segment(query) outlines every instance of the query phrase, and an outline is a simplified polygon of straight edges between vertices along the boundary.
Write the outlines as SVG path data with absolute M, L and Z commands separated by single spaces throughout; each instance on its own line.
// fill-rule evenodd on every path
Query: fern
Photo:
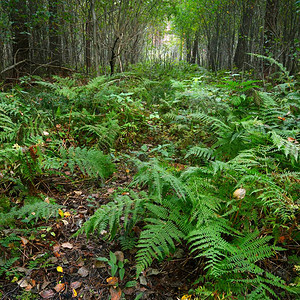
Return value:
M 190 118 L 196 121 L 198 121 L 205 124 L 210 125 L 210 129 L 217 134 L 221 135 L 224 131 L 229 130 L 230 130 L 230 127 L 224 123 L 224 122 L 219 119 L 205 114 L 200 112 L 196 113 L 194 113 L 189 115 Z
M 272 237 L 266 237 L 258 238 L 258 233 L 257 231 L 241 237 L 236 238 L 230 243 L 223 238 L 230 233 L 230 228 L 223 221 L 217 220 L 209 223 L 205 226 L 200 226 L 188 236 L 188 240 L 191 245 L 192 251 L 200 252 L 196 257 L 206 257 L 207 263 L 205 268 L 209 268 L 209 276 L 217 280 L 224 286 L 228 283 L 229 290 L 246 291 L 253 297 L 257 295 L 263 295 L 267 291 L 274 296 L 275 292 L 268 286 L 271 285 L 285 289 L 284 282 L 279 278 L 267 272 L 256 265 L 256 262 L 260 261 L 273 255 L 275 250 L 285 250 L 281 248 L 268 246 L 268 243 Z M 253 291 L 252 284 L 259 281 L 264 284 L 263 288 Z M 265 279 L 260 275 L 266 274 Z M 240 282 L 238 284 L 233 282 Z
M 283 73 L 286 78 L 286 79 L 290 80 L 292 79 L 289 74 L 288 70 L 280 63 L 274 59 L 274 58 L 258 54 L 253 53 L 249 53 L 247 54 L 255 57 L 260 58 L 261 58 L 268 61 L 272 64 L 274 64 L 279 67 L 280 71 Z
M 63 206 L 55 204 L 47 203 L 43 201 L 40 201 L 33 204 L 24 205 L 23 207 L 19 208 L 15 207 L 11 209 L 9 213 L 0 213 L 0 226 L 2 227 L 7 226 L 14 223 L 16 219 L 19 219 L 26 223 L 32 222 L 32 220 L 36 221 L 39 219 L 44 219 L 48 220 L 49 218 L 58 216 L 58 212 Z
M 108 149 L 112 147 L 119 134 L 120 130 L 120 128 L 117 120 L 110 120 L 110 121 L 99 124 L 90 125 L 85 125 L 79 128 L 78 132 L 82 133 L 86 133 L 90 136 L 99 144 L 100 148 L 104 149 Z
M 162 259 L 169 254 L 171 249 L 175 250 L 174 240 L 178 242 L 186 236 L 178 228 L 168 217 L 168 210 L 164 208 L 157 206 L 150 206 L 150 204 L 146 207 L 156 214 L 155 218 L 146 218 L 145 220 L 148 224 L 144 228 L 139 239 L 137 247 L 139 249 L 136 255 L 137 270 L 136 271 L 137 277 L 141 271 L 148 267 L 152 262 L 154 258 L 158 259 Z M 160 214 L 158 219 L 156 213 Z
M 13 265 L 20 257 L 14 257 L 12 258 L 11 258 L 4 262 L 3 263 L 0 258 L 0 275 L 1 276 L 5 273 L 6 273 L 10 270 Z
M 115 168 L 108 155 L 104 155 L 103 152 L 95 149 L 91 149 L 76 147 L 77 148 L 71 147 L 68 149 L 60 148 L 59 157 L 46 157 L 43 163 L 43 167 L 45 170 L 53 168 L 54 169 L 60 169 L 67 165 L 70 171 L 74 173 L 75 167 L 78 167 L 82 173 L 92 178 L 101 178 L 103 179 L 108 177 L 114 172 Z
M 150 193 L 156 196 L 160 201 L 162 203 L 164 195 L 171 190 L 176 193 L 179 198 L 185 199 L 188 192 L 185 187 L 178 178 L 171 174 L 170 172 L 166 171 L 162 164 L 156 159 L 152 159 L 148 162 L 143 162 L 138 160 L 134 160 L 138 167 L 138 172 L 131 184 L 131 185 L 135 185 L 139 184 L 139 185 L 143 186 L 147 185 Z
M 107 204 L 100 207 L 88 221 L 86 221 L 82 227 L 76 234 L 77 235 L 84 232 L 89 238 L 90 233 L 97 232 L 100 234 L 105 231 L 107 234 L 108 238 L 113 239 L 120 230 L 122 222 L 121 221 L 121 217 L 125 218 L 124 219 L 123 228 L 128 233 L 133 226 L 139 221 L 144 212 L 144 207 L 146 199 L 142 198 L 140 199 L 137 194 L 133 193 L 132 192 L 131 197 L 127 196 L 120 196 L 116 197 L 114 201 L 110 202 Z
M 299 144 L 294 143 L 282 138 L 277 132 L 273 131 L 271 133 L 271 138 L 274 145 L 279 149 L 283 151 L 286 156 L 286 157 L 290 156 L 295 159 L 296 162 L 298 159 L 300 148 Z
M 209 160 L 214 159 L 214 151 L 212 149 L 200 147 L 195 146 L 190 149 L 185 156 L 185 158 L 187 158 L 191 156 L 193 156 L 197 158 L 201 158 L 205 160 Z

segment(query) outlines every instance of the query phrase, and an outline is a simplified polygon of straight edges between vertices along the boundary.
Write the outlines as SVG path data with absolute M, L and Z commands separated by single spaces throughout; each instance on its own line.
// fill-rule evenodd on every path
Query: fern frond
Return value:
M 77 235 L 84 232 L 88 238 L 91 233 L 98 232 L 98 234 L 102 234 L 103 231 L 107 232 L 108 239 L 113 239 L 122 226 L 121 217 L 125 218 L 123 227 L 125 231 L 129 231 L 142 217 L 144 212 L 144 206 L 147 199 L 139 198 L 137 194 L 133 193 L 132 192 L 131 197 L 125 196 L 119 196 L 113 201 L 101 206 L 94 214 L 91 218 L 84 223 L 82 227 L 75 235 Z
M 290 156 L 293 157 L 297 162 L 298 158 L 300 149 L 300 145 L 289 141 L 284 139 L 278 134 L 274 131 L 272 131 L 271 134 L 271 138 L 273 143 L 277 148 L 282 150 L 286 156 L 286 157 Z
M 91 149 L 76 147 L 70 147 L 69 149 L 65 149 L 61 147 L 58 154 L 60 156 L 52 157 L 47 156 L 43 162 L 43 167 L 45 170 L 50 169 L 60 169 L 67 165 L 70 171 L 74 172 L 76 165 L 82 173 L 92 178 L 101 178 L 103 179 L 108 177 L 114 172 L 115 168 L 109 156 L 103 154 L 103 152 L 95 149 Z
M 189 150 L 185 156 L 185 158 L 187 158 L 191 156 L 193 156 L 197 158 L 201 158 L 205 160 L 209 160 L 214 159 L 214 150 L 210 148 L 206 148 L 195 146 Z
M 47 220 L 52 217 L 57 217 L 59 209 L 62 209 L 63 206 L 56 204 L 47 203 L 43 201 L 39 201 L 33 204 L 27 204 L 20 208 L 15 207 L 11 209 L 9 213 L 0 213 L 0 226 L 6 226 L 13 223 L 16 219 L 20 219 L 24 222 L 27 223 L 33 220 L 37 221 L 39 219 L 45 219 Z
M 189 115 L 189 119 L 190 118 L 193 120 L 198 121 L 205 124 L 210 125 L 211 130 L 215 132 L 216 133 L 221 134 L 223 131 L 230 130 L 230 127 L 223 122 L 219 119 L 200 112 L 196 113 L 194 113 Z
M 82 126 L 77 130 L 81 133 L 85 132 L 89 135 L 93 137 L 97 142 L 101 148 L 108 149 L 112 147 L 114 143 L 120 132 L 120 128 L 117 120 L 110 120 L 110 121 L 99 124 L 90 125 L 90 124 Z
M 153 259 L 162 259 L 169 254 L 171 249 L 175 249 L 174 241 L 181 242 L 179 241 L 185 237 L 183 233 L 169 217 L 169 210 L 160 206 L 152 204 L 147 204 L 147 209 L 150 210 L 155 217 L 151 218 L 146 218 L 145 220 L 148 224 L 144 228 L 140 236 L 137 246 L 139 249 L 136 255 L 137 267 L 136 275 L 139 275 L 141 271 L 148 267 L 152 263 Z M 157 214 L 159 214 L 160 218 L 156 217 Z
M 138 160 L 134 160 L 138 167 L 138 172 L 131 184 L 131 185 L 135 185 L 148 186 L 150 194 L 155 195 L 162 202 L 164 195 L 168 192 L 173 191 L 179 198 L 186 199 L 186 195 L 188 191 L 183 183 L 169 171 L 156 159 L 152 159 L 148 162 L 143 162 Z

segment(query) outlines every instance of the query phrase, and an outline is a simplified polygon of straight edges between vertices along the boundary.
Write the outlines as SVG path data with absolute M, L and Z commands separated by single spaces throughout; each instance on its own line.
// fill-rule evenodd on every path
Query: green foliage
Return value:
M 127 196 L 119 196 L 113 201 L 101 206 L 88 221 L 86 221 L 80 230 L 77 234 L 84 232 L 89 236 L 89 235 L 97 230 L 98 234 L 105 235 L 108 233 L 108 236 L 111 240 L 115 237 L 118 231 L 123 230 L 123 235 L 130 235 L 130 232 L 136 223 L 140 221 L 145 209 L 144 206 L 146 199 L 140 197 L 136 194 L 132 192 L 131 197 Z M 124 219 L 124 223 L 121 222 L 121 217 L 125 218 Z
M 108 155 L 104 155 L 102 151 L 94 149 L 90 149 L 77 147 L 71 147 L 67 149 L 61 147 L 58 153 L 58 157 L 46 157 L 46 159 L 43 163 L 43 168 L 47 170 L 52 168 L 57 169 L 61 169 L 67 165 L 69 170 L 74 173 L 76 167 L 78 167 L 81 172 L 87 176 L 91 178 L 99 178 L 103 179 L 108 177 L 114 172 L 115 168 Z
M 13 225 L 17 218 L 18 219 L 25 223 L 29 223 L 33 221 L 36 221 L 40 219 L 44 219 L 48 220 L 49 218 L 58 216 L 58 211 L 63 207 L 60 205 L 48 203 L 44 201 L 37 201 L 36 203 L 30 204 L 25 205 L 20 208 L 14 207 L 7 213 L 0 213 L 0 228 Z
M 216 77 L 195 67 L 194 74 L 180 77 L 186 70 L 191 71 L 186 65 L 157 65 L 133 66 L 134 72 L 98 77 L 85 84 L 78 84 L 74 78 L 55 78 L 54 82 L 40 84 L 51 89 L 36 90 L 34 95 L 16 93 L 11 97 L 1 93 L 0 118 L 3 122 L 0 129 L 0 162 L 1 170 L 0 227 L 4 229 L 16 222 L 17 226 L 29 228 L 38 221 L 57 216 L 60 206 L 46 203 L 31 197 L 44 177 L 54 175 L 67 176 L 71 180 L 80 173 L 75 180 L 101 179 L 102 183 L 116 170 L 111 158 L 125 166 L 128 180 L 134 172 L 132 183 L 125 189 L 131 193 L 115 192 L 111 201 L 100 206 L 75 235 L 84 233 L 89 237 L 95 233 L 105 240 L 118 240 L 123 250 L 136 250 L 136 277 L 156 260 L 170 259 L 182 244 L 188 244 L 187 255 L 197 263 L 203 277 L 200 295 L 216 294 L 229 298 L 269 299 L 278 297 L 280 292 L 287 293 L 287 286 L 278 275 L 277 270 L 264 263 L 283 250 L 277 244 L 299 243 L 295 230 L 299 214 L 299 110 L 297 84 L 287 85 L 286 81 L 272 90 L 265 91 L 256 80 L 245 80 L 226 71 Z M 125 267 L 110 254 L 111 275 L 123 280 Z M 19 242 L 16 235 L 0 240 L 1 246 L 6 248 L 10 241 Z M 233 193 L 238 187 L 246 190 L 245 198 L 233 198 Z M 36 269 L 42 262 L 36 264 L 32 262 L 29 266 Z

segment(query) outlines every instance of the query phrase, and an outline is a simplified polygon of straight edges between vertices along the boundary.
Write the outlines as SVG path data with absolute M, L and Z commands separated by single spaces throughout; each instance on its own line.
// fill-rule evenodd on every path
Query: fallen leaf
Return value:
M 283 117 L 278 116 L 277 118 L 283 121 L 285 120 L 287 120 Z
M 295 140 L 295 139 L 291 137 L 289 137 L 286 139 L 290 142 L 296 141 Z
M 116 277 L 110 277 L 106 279 L 106 280 L 109 286 L 110 285 L 115 286 L 118 282 L 118 278 Z
M 135 292 L 135 288 L 129 287 L 131 288 L 125 288 L 123 291 L 125 295 L 131 295 Z
M 74 191 L 75 195 L 79 195 L 78 196 L 82 194 L 82 191 Z
M 52 290 L 46 290 L 39 293 L 39 295 L 44 299 L 49 299 L 55 296 L 55 292 Z
M 114 252 L 114 253 L 118 261 L 123 262 L 124 260 L 124 253 L 121 251 L 118 251 Z
M 109 188 L 107 191 L 108 194 L 110 194 L 114 193 L 115 189 L 113 188 Z
M 78 274 L 83 277 L 87 277 L 89 273 L 89 272 L 85 267 L 81 267 L 78 271 Z
M 28 269 L 23 267 L 18 267 L 15 269 L 19 272 L 24 273 L 27 275 L 29 275 L 31 272 L 32 271 Z
M 64 215 L 66 217 L 70 217 L 71 215 L 71 213 L 69 212 L 65 212 Z
M 53 252 L 59 252 L 60 248 L 60 245 L 59 244 L 55 244 L 54 246 L 53 244 Z
M 25 278 L 22 279 L 17 282 L 17 284 L 22 288 L 26 288 L 29 284 Z
M 64 248 L 72 249 L 73 247 L 73 245 L 71 243 L 67 242 L 63 243 L 60 245 Z
M 181 299 L 182 300 L 190 300 L 192 296 L 190 295 L 183 295 Z
M 66 227 L 69 223 L 69 222 L 63 219 L 61 220 Z
M 111 300 L 119 300 L 121 297 L 122 292 L 120 288 L 118 286 L 117 288 L 111 287 L 110 290 Z
M 58 212 L 61 217 L 64 217 L 64 212 L 60 209 L 59 208 Z
M 57 269 L 57 271 L 63 273 L 63 268 L 60 266 L 58 266 Z
M 49 197 L 47 197 L 44 199 L 44 203 L 45 202 L 49 204 L 50 202 Z
M 42 285 L 41 289 L 43 290 L 52 282 L 48 281 L 44 281 L 44 283 Z
M 235 190 L 233 194 L 233 197 L 239 200 L 244 198 L 246 193 L 246 190 L 242 188 Z
M 145 276 L 142 275 L 140 276 L 139 277 L 140 284 L 146 286 L 147 285 L 147 281 Z
M 65 284 L 64 283 L 60 283 L 58 284 L 54 287 L 55 291 L 59 293 L 60 292 L 64 290 L 65 288 Z
M 77 293 L 75 289 L 72 289 L 72 297 L 77 297 Z
M 106 266 L 105 262 L 101 261 L 98 261 L 98 260 L 94 262 L 94 266 L 97 268 L 105 268 Z
M 29 291 L 34 287 L 30 284 L 28 284 L 25 288 L 26 291 Z
M 81 287 L 82 283 L 83 282 L 77 281 L 73 282 L 70 284 L 70 286 L 72 289 L 77 289 Z
M 148 273 L 148 276 L 155 275 L 161 274 L 159 273 L 161 272 L 157 269 L 154 269 L 150 268 L 147 273 Z

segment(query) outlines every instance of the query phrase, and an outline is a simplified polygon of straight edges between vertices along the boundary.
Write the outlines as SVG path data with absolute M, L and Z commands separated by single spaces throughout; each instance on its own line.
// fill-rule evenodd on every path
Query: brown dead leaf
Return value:
M 17 284 L 22 288 L 26 288 L 29 284 L 25 278 L 22 279 L 17 282 Z
M 64 283 L 60 283 L 58 284 L 54 287 L 55 291 L 59 293 L 60 292 L 64 290 L 65 288 L 65 284 Z
M 44 281 L 44 283 L 42 285 L 41 289 L 43 290 L 52 282 L 48 281 Z
M 109 286 L 110 285 L 115 286 L 118 282 L 118 278 L 116 277 L 110 277 L 106 279 L 106 280 Z
M 125 288 L 123 291 L 125 295 L 132 295 L 135 291 L 136 289 L 131 287 L 129 288 Z
M 111 300 L 119 300 L 121 297 L 122 292 L 120 288 L 118 286 L 117 288 L 111 287 L 110 290 Z
M 114 253 L 118 261 L 123 262 L 124 260 L 124 253 L 121 251 L 118 251 L 114 252 Z
M 74 191 L 75 195 L 80 196 L 82 193 L 82 191 Z
M 64 248 L 72 249 L 73 247 L 73 245 L 71 243 L 67 242 L 63 243 L 60 245 Z
M 28 284 L 25 288 L 26 291 L 29 291 L 34 287 L 30 284 Z
M 70 285 L 71 289 L 77 289 L 81 287 L 82 283 L 83 282 L 78 281 L 74 281 L 76 282 L 72 282 Z
M 89 272 L 85 267 L 81 267 L 78 271 L 78 274 L 82 277 L 87 277 L 89 273 Z
M 55 244 L 54 246 L 53 244 L 53 252 L 59 252 L 60 248 L 60 245 L 59 244 Z
M 113 188 L 109 188 L 107 191 L 108 194 L 110 194 L 114 193 L 115 189 Z
M 44 291 L 43 291 L 39 293 L 42 298 L 45 299 L 49 299 L 55 296 L 55 292 L 52 290 L 46 290 Z

